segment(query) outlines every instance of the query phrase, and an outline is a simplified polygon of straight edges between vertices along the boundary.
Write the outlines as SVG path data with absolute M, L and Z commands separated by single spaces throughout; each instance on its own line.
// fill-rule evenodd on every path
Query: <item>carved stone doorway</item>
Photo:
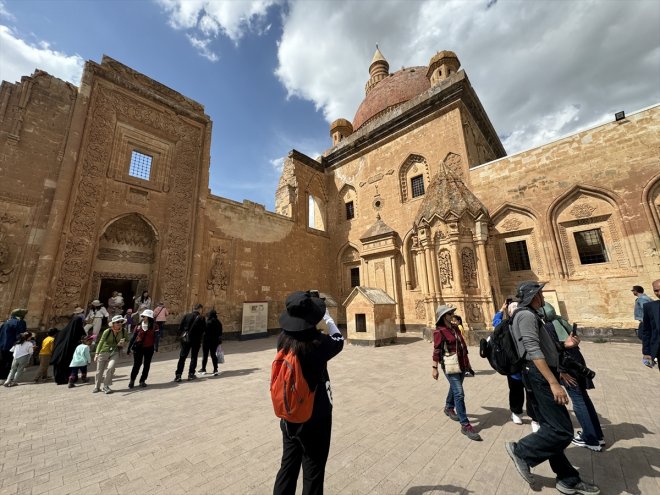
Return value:
M 90 290 L 90 299 L 99 298 L 103 304 L 107 305 L 109 298 L 114 290 L 122 293 L 124 300 L 124 311 L 133 305 L 133 296 L 141 294 L 143 290 L 149 290 L 153 299 L 158 288 L 153 274 L 158 272 L 156 264 L 158 241 L 155 229 L 141 215 L 131 214 L 120 218 L 109 224 L 99 239 Z

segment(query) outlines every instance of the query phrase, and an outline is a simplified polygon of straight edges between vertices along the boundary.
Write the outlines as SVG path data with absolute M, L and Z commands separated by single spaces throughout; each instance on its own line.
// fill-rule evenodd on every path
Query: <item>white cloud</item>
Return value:
M 426 65 L 436 51 L 446 49 L 455 51 L 509 153 L 537 145 L 588 126 L 621 109 L 629 112 L 660 102 L 660 2 L 641 0 L 622 2 L 546 2 L 440 1 L 318 1 L 290 0 L 283 22 L 283 34 L 278 47 L 278 66 L 276 74 L 290 95 L 313 101 L 329 123 L 340 116 L 351 120 L 364 95 L 364 85 L 368 78 L 368 66 L 377 41 L 393 72 L 403 66 Z
M 253 32 L 261 34 L 269 30 L 270 26 L 264 26 L 268 8 L 275 4 L 280 3 L 284 0 L 254 0 L 246 1 L 224 0 L 156 0 L 169 16 L 169 25 L 176 29 L 188 31 L 187 36 L 189 40 L 202 56 L 213 62 L 218 61 L 218 56 L 211 46 L 212 42 L 221 35 L 227 37 L 236 44 L 248 32 Z
M 51 48 L 47 42 L 41 41 L 35 44 L 31 44 L 20 38 L 18 34 L 11 28 L 5 25 L 0 25 L 0 47 L 2 47 L 2 63 L 0 63 L 0 80 L 11 82 L 19 81 L 22 76 L 33 73 L 37 69 L 43 70 L 54 76 L 79 86 L 84 64 L 84 60 L 78 55 L 68 55 Z
M 8 11 L 5 4 L 6 3 L 1 0 L 0 1 L 0 18 L 4 18 L 10 21 L 14 21 L 15 20 L 15 16 Z
M 269 160 L 269 162 L 275 171 L 279 174 L 281 174 L 283 169 L 284 163 L 284 157 L 280 157 L 282 158 L 276 158 Z
M 206 58 L 211 62 L 215 62 L 219 60 L 219 58 L 217 54 L 208 47 L 211 41 L 209 38 L 203 39 L 196 38 L 195 36 L 188 34 L 186 35 L 190 42 L 198 51 L 200 55 Z

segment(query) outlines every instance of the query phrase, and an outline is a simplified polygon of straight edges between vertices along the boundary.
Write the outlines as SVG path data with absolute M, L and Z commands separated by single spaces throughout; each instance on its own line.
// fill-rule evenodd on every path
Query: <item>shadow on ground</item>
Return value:
M 489 412 L 482 414 L 467 413 L 472 422 L 478 425 L 479 431 L 484 431 L 492 427 L 501 427 L 508 423 L 511 419 L 511 413 L 509 409 L 485 406 L 487 407 L 481 407 Z
M 452 494 L 469 494 L 474 492 L 465 488 L 452 485 L 436 485 L 434 486 L 418 486 L 410 487 L 405 493 L 405 495 L 424 495 L 424 494 L 436 492 Z

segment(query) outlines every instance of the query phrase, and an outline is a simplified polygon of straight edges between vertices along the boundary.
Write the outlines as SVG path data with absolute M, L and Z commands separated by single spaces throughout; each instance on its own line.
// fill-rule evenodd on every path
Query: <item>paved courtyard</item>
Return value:
M 91 384 L 70 389 L 50 383 L 35 385 L 28 381 L 15 388 L 0 388 L 0 494 L 23 494 L 269 494 L 279 464 L 281 441 L 278 425 L 271 408 L 268 389 L 275 338 L 225 344 L 227 359 L 220 377 L 203 377 L 193 382 L 172 383 L 176 352 L 161 353 L 153 364 L 148 389 L 127 389 L 131 359 L 125 358 L 118 370 L 112 395 L 92 394 Z M 332 447 L 326 473 L 326 494 L 494 494 L 557 493 L 547 463 L 533 470 L 540 480 L 534 492 L 521 480 L 504 451 L 504 441 L 516 440 L 530 431 L 529 422 L 519 427 L 509 421 L 506 380 L 492 371 L 473 348 L 470 355 L 478 376 L 465 380 L 468 412 L 485 441 L 473 443 L 459 433 L 459 427 L 441 413 L 447 380 L 432 381 L 430 364 L 431 344 L 414 336 L 405 336 L 396 345 L 377 349 L 349 346 L 329 364 L 335 405 Z M 591 394 L 603 422 L 607 447 L 601 454 L 572 446 L 566 451 L 585 479 L 596 481 L 604 494 L 660 494 L 660 373 L 642 367 L 639 344 L 584 343 L 582 347 L 590 366 L 597 371 L 596 388 Z M 35 371 L 33 367 L 23 378 L 29 381 Z

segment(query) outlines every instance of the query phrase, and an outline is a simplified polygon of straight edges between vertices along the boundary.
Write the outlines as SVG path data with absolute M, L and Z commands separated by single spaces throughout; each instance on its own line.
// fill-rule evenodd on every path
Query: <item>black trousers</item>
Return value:
M 208 361 L 209 353 L 210 353 L 213 366 L 215 373 L 218 369 L 218 362 L 216 354 L 217 344 L 215 346 L 210 343 L 203 342 L 202 346 L 203 354 L 201 369 L 202 371 L 206 371 L 206 366 Z
M 13 359 L 13 353 L 10 351 L 0 351 L 0 379 L 5 380 L 7 379 L 10 372 Z
M 182 375 L 185 367 L 185 362 L 190 352 L 191 360 L 189 370 L 189 376 L 194 375 L 196 370 L 197 363 L 201 342 L 197 341 L 198 342 L 181 343 L 181 346 L 179 360 L 177 365 L 176 374 L 178 376 Z
M 515 449 L 516 455 L 525 460 L 529 466 L 533 467 L 547 460 L 556 476 L 558 481 L 562 481 L 569 486 L 573 486 L 580 481 L 579 474 L 566 457 L 564 453 L 565 448 L 569 446 L 573 438 L 573 426 L 567 408 L 556 403 L 548 383 L 541 373 L 533 364 L 529 362 L 523 371 L 523 378 L 526 387 L 532 390 L 533 395 L 528 397 L 528 402 L 532 402 L 542 428 L 538 432 L 527 435 L 518 442 Z
M 140 346 L 141 347 L 133 348 L 133 356 L 134 362 L 129 381 L 134 382 L 139 372 L 141 366 L 143 365 L 142 373 L 140 377 L 140 383 L 146 382 L 150 369 L 151 362 L 154 354 L 155 348 L 151 347 L 144 348 Z
M 297 481 L 301 465 L 303 470 L 303 495 L 323 495 L 325 468 L 329 452 L 332 426 L 332 417 L 318 419 L 313 419 L 303 424 L 295 424 L 280 420 L 280 426 L 283 437 L 283 450 L 280 470 L 277 475 L 273 492 L 274 495 L 295 495 Z
M 527 414 L 533 421 L 538 421 L 537 416 L 535 413 L 533 405 L 534 401 L 529 398 L 534 394 L 530 391 L 525 389 L 525 386 L 522 380 L 516 380 L 507 375 L 507 379 L 509 391 L 509 403 L 511 412 L 517 415 L 522 414 L 525 401 L 525 395 L 527 395 Z

